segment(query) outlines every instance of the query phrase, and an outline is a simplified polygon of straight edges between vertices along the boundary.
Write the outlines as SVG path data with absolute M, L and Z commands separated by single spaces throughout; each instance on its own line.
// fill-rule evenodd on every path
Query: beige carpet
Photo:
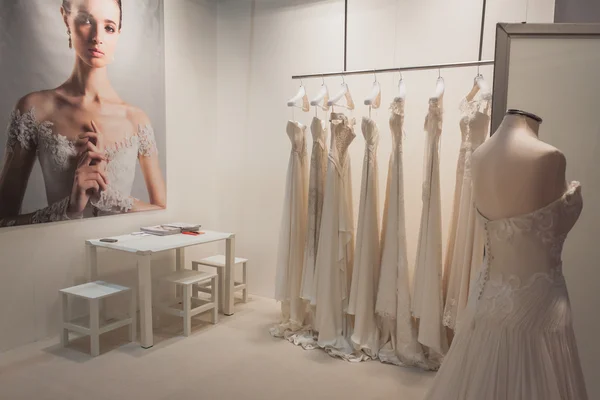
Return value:
M 143 400 L 166 399 L 255 399 L 259 400 L 360 399 L 421 400 L 434 375 L 430 373 L 373 362 L 354 364 L 332 358 L 319 350 L 306 351 L 285 341 L 273 338 L 268 334 L 268 328 L 277 317 L 277 305 L 274 301 L 254 297 L 248 304 L 236 306 L 236 315 L 222 318 L 216 327 L 199 321 L 194 327 L 192 336 L 185 338 L 178 335 L 182 320 L 161 318 L 155 329 L 155 346 L 147 350 L 126 342 L 126 329 L 101 337 L 101 355 L 94 359 L 82 351 L 89 351 L 89 340 L 85 338 L 77 339 L 66 349 L 58 347 L 58 338 L 32 344 L 0 355 L 0 400 L 28 400 L 61 399 L 88 400 L 103 399 L 138 399 Z

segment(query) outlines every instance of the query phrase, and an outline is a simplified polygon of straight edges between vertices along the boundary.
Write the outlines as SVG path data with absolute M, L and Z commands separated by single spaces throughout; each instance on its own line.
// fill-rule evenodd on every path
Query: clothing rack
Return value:
M 344 21 L 344 44 L 343 71 L 297 75 L 292 76 L 293 80 L 313 78 L 321 78 L 335 76 L 341 76 L 371 74 L 420 70 L 455 68 L 467 67 L 472 66 L 492 65 L 495 60 L 482 60 L 483 40 L 487 0 L 482 0 L 482 11 L 481 24 L 478 53 L 478 60 L 452 63 L 434 64 L 420 65 L 404 67 L 397 67 L 378 69 L 359 70 L 347 71 L 347 48 L 348 14 L 348 0 L 345 0 Z
M 292 79 L 321 78 L 335 76 L 341 76 L 384 73 L 409 71 L 418 70 L 439 69 L 456 68 L 474 66 L 491 65 L 495 62 L 492 60 L 478 60 L 473 61 L 459 62 L 452 63 L 419 65 L 413 66 L 378 69 L 343 71 L 298 75 L 292 76 Z

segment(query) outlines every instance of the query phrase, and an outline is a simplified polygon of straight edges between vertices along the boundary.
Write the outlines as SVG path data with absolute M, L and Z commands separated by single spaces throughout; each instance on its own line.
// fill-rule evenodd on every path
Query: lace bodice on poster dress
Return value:
M 579 217 L 583 204 L 579 182 L 572 182 L 566 192 L 557 200 L 538 210 L 518 216 L 493 220 L 488 220 L 478 212 L 480 221 L 485 225 L 486 247 L 486 260 L 472 289 L 464 315 L 458 322 L 456 336 L 427 396 L 426 400 L 587 400 L 587 395 L 572 325 L 572 317 L 568 293 L 562 270 L 561 252 L 567 235 Z
M 72 189 L 74 174 L 77 167 L 78 153 L 74 142 L 53 130 L 53 123 L 48 121 L 37 122 L 34 108 L 22 114 L 17 110 L 11 114 L 8 130 L 7 152 L 12 152 L 18 144 L 25 150 L 36 150 L 44 178 L 47 199 L 49 206 L 35 213 L 32 222 L 45 222 L 66 219 L 65 212 Z M 101 213 L 114 213 L 130 211 L 134 200 L 131 195 L 138 155 L 149 156 L 157 152 L 153 129 L 150 125 L 140 126 L 137 132 L 118 143 L 108 146 L 105 151 L 107 158 L 107 175 L 110 183 L 108 190 L 102 192 L 99 197 L 91 201 L 94 207 Z

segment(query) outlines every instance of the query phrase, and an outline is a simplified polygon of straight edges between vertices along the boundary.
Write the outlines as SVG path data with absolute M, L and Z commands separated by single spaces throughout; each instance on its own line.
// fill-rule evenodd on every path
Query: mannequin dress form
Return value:
M 509 112 L 494 135 L 472 154 L 473 187 L 480 223 L 484 225 L 486 241 L 486 259 L 470 294 L 467 307 L 458 323 L 455 338 L 427 396 L 426 400 L 588 400 L 574 334 L 568 293 L 562 271 L 561 250 L 568 233 L 575 224 L 582 210 L 581 185 L 577 182 L 565 183 L 565 157 L 560 151 L 538 139 L 539 117 Z

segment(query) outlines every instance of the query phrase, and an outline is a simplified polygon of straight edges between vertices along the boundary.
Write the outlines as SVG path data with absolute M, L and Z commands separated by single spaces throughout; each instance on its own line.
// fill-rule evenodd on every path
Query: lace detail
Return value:
M 141 125 L 138 126 L 138 130 L 137 137 L 139 141 L 139 146 L 138 151 L 140 155 L 147 157 L 151 156 L 158 153 L 153 127 L 149 124 L 143 126 Z
M 400 117 L 403 122 L 405 113 L 404 109 L 405 104 L 405 100 L 401 99 L 400 99 L 393 101 L 390 105 L 390 109 L 392 113 L 391 119 L 392 118 L 396 117 Z
M 354 126 L 356 122 L 354 119 L 349 120 L 346 116 L 340 113 L 331 113 L 332 133 L 332 141 L 335 145 L 340 163 L 342 165 L 344 165 L 348 147 L 354 139 L 356 135 L 354 131 Z
M 40 124 L 38 129 L 39 151 L 50 156 L 52 161 L 51 166 L 54 171 L 63 172 L 73 168 L 73 166 L 69 161 L 77 156 L 77 151 L 73 142 L 63 135 L 53 133 L 52 128 L 53 124 L 49 123 Z
M 33 224 L 69 220 L 69 219 L 66 213 L 69 203 L 69 197 L 65 197 L 65 198 L 58 202 L 54 203 L 49 206 L 39 210 L 34 213 L 31 221 Z
M 582 206 L 580 182 L 574 181 L 560 198 L 541 208 L 530 213 L 518 216 L 494 220 L 490 220 L 479 214 L 484 220 L 486 236 L 486 261 L 477 282 L 478 299 L 482 296 L 490 277 L 490 271 L 494 256 L 492 250 L 492 234 L 496 242 L 500 243 L 504 242 L 511 243 L 517 235 L 532 234 L 538 237 L 550 256 L 549 271 L 546 275 L 552 279 L 556 276 L 562 276 L 562 263 L 561 256 L 563 245 L 569 231 L 579 216 Z M 519 278 L 511 275 L 508 280 Z
M 8 135 L 6 148 L 8 153 L 13 153 L 18 143 L 21 147 L 26 150 L 32 150 L 37 144 L 37 134 L 39 126 L 36 120 L 35 111 L 33 108 L 23 114 L 18 110 L 12 111 L 9 119 L 9 123 L 7 127 L 7 135 Z M 45 123 L 41 125 L 46 125 L 49 123 Z
M 429 108 L 428 113 L 426 117 L 424 125 L 424 129 L 428 131 L 433 129 L 437 131 L 439 135 L 442 131 L 443 119 L 443 112 L 442 99 L 434 98 L 429 98 Z
M 102 191 L 96 199 L 92 199 L 90 202 L 94 207 L 103 212 L 120 212 L 124 213 L 129 211 L 133 208 L 134 198 L 130 196 L 126 196 L 114 189 L 113 187 L 109 186 L 106 191 Z
M 492 93 L 482 93 L 478 98 L 475 98 L 470 101 L 465 98 L 462 99 L 459 105 L 459 109 L 461 113 L 463 120 L 467 121 L 471 121 L 475 119 L 478 113 L 488 115 L 488 117 L 491 112 Z

